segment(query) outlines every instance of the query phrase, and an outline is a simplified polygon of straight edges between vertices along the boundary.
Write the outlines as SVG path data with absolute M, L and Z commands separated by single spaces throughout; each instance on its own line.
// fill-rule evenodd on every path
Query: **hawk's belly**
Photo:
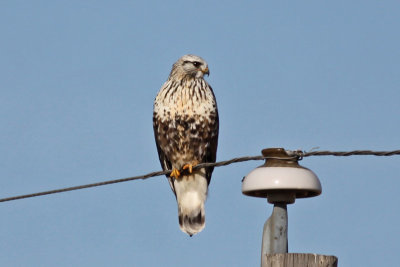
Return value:
M 159 128 L 159 143 L 166 156 L 175 168 L 180 169 L 183 165 L 195 161 L 202 162 L 206 152 L 210 144 L 216 126 L 210 123 L 210 118 L 199 115 L 190 116 L 184 115 L 177 115 L 175 118 L 162 122 Z

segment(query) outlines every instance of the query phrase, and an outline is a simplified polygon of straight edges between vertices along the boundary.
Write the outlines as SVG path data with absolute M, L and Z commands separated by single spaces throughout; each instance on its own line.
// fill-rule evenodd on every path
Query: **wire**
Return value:
M 322 151 L 303 152 L 303 157 L 314 156 L 344 156 L 363 155 L 384 156 L 387 156 L 400 155 L 400 150 L 388 151 L 381 151 L 361 150 L 354 150 L 356 151 L 342 152 Z
M 224 166 L 236 163 L 254 160 L 275 159 L 295 159 L 300 160 L 304 157 L 315 156 L 343 156 L 364 155 L 383 156 L 387 156 L 400 155 L 400 150 L 388 151 L 355 150 L 355 151 L 342 152 L 322 151 L 314 151 L 306 152 L 297 150 L 299 151 L 287 151 L 290 157 L 283 158 L 275 157 L 253 156 L 249 156 L 234 158 L 229 160 L 212 163 L 202 163 L 197 165 L 192 169 L 197 169 L 207 167 L 217 167 Z M 29 194 L 21 195 L 10 197 L 0 199 L 0 202 L 4 202 L 47 195 L 65 192 L 100 186 L 124 182 L 143 179 L 142 180 L 157 176 L 164 175 L 169 175 L 171 172 L 171 170 L 166 170 L 164 171 L 159 171 L 153 172 L 143 175 L 100 182 L 58 189 Z

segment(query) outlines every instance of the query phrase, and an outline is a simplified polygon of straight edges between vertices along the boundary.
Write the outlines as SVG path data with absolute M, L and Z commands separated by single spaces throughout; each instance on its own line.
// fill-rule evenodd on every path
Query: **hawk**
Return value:
M 191 236 L 201 231 L 205 226 L 205 210 L 204 206 L 212 173 L 214 168 L 210 167 L 196 169 L 192 168 L 200 163 L 216 161 L 216 155 L 218 139 L 219 123 L 217 104 L 212 88 L 203 78 L 205 74 L 209 75 L 208 63 L 199 56 L 191 55 L 185 55 L 173 64 L 168 80 L 164 83 L 157 95 L 154 103 L 153 122 L 154 134 L 160 162 L 163 170 L 172 170 L 171 174 L 167 176 L 171 188 L 177 200 L 179 225 L 181 230 Z

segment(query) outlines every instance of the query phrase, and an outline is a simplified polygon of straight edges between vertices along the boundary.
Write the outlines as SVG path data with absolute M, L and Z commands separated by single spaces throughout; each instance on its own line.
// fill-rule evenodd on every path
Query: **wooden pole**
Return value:
M 334 256 L 330 256 L 314 254 L 289 253 L 279 253 L 277 254 L 267 254 L 263 255 L 262 267 L 337 267 L 338 262 L 338 258 Z

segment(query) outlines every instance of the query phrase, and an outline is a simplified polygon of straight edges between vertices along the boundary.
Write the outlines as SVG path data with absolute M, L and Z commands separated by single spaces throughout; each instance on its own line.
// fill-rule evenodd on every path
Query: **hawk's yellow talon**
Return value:
M 173 178 L 178 179 L 180 175 L 180 173 L 177 169 L 173 168 L 171 173 L 170 176 L 171 177 L 175 177 Z
M 183 170 L 184 170 L 188 169 L 190 174 L 191 173 L 193 172 L 193 167 L 194 167 L 199 163 L 196 161 L 194 162 L 193 162 L 190 164 L 186 164 L 183 166 Z
M 190 174 L 191 172 L 192 174 L 193 166 L 194 165 L 189 164 L 187 164 L 183 166 L 183 170 L 184 170 L 188 169 Z

